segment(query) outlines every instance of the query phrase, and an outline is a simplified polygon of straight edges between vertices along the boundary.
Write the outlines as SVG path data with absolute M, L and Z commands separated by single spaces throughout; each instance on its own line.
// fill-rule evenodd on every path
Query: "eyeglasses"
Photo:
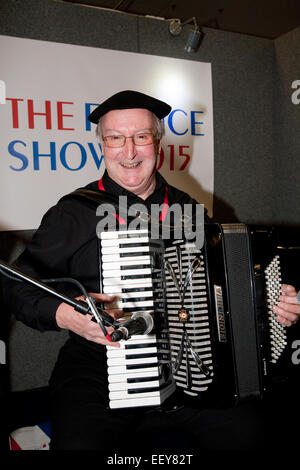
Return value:
M 120 134 L 103 137 L 104 142 L 106 143 L 107 147 L 122 147 L 126 144 L 126 139 L 133 139 L 133 141 L 136 146 L 140 146 L 149 145 L 153 143 L 154 141 L 154 137 L 152 133 L 139 133 L 132 136 L 127 137 L 123 135 Z

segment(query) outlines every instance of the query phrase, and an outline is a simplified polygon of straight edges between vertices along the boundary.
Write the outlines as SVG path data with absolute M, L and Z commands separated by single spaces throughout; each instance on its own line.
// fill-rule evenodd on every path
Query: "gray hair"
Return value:
M 157 140 L 161 140 L 165 132 L 165 129 L 163 123 L 156 115 L 152 113 L 154 121 L 155 131 L 155 137 Z M 101 141 L 102 139 L 101 119 L 101 117 L 96 127 L 96 135 Z

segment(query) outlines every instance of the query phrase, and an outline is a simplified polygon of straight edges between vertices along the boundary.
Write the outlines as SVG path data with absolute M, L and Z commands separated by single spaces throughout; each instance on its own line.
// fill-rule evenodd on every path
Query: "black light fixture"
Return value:
M 193 17 L 183 22 L 179 19 L 173 19 L 169 21 L 169 31 L 171 35 L 176 36 L 180 35 L 184 26 L 192 22 L 194 23 L 194 28 L 190 32 L 187 42 L 184 49 L 189 53 L 192 52 L 196 52 L 204 35 L 204 34 L 199 28 L 195 17 Z

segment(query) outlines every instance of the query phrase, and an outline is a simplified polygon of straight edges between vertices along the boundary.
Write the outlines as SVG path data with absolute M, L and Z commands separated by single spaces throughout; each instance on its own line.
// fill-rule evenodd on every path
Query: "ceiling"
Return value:
M 300 26 L 300 0 L 64 0 L 68 2 L 81 4 L 134 14 L 143 16 L 147 15 L 167 19 L 175 18 L 184 21 L 190 18 L 195 17 L 199 26 L 204 26 L 222 30 L 257 36 L 267 38 L 274 39 Z

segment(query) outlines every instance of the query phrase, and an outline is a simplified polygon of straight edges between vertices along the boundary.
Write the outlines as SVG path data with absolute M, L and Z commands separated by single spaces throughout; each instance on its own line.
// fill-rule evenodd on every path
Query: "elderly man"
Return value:
M 108 452 L 135 448 L 137 437 L 152 440 L 152 446 L 171 448 L 175 445 L 181 445 L 180 451 L 196 448 L 218 448 L 220 442 L 224 449 L 250 447 L 259 433 L 257 427 L 253 428 L 253 417 L 246 411 L 246 419 L 242 407 L 237 410 L 197 410 L 187 407 L 173 407 L 164 411 L 151 408 L 110 411 L 107 407 L 107 373 L 105 349 L 103 345 L 112 344 L 118 348 L 119 343 L 110 343 L 98 324 L 92 320 L 92 315 L 83 315 L 70 306 L 27 285 L 7 281 L 7 302 L 17 318 L 40 331 L 66 329 L 70 331 L 70 338 L 61 350 L 50 381 L 53 425 L 52 450 L 100 450 Z M 90 184 L 85 188 L 115 196 L 127 196 L 129 205 L 141 201 L 150 211 L 152 204 L 164 205 L 195 203 L 187 194 L 169 185 L 156 170 L 157 156 L 159 154 L 163 129 L 161 121 L 172 109 L 164 102 L 135 91 L 124 91 L 112 96 L 94 110 L 88 119 L 97 125 L 97 132 L 103 147 L 106 170 L 101 180 Z M 97 255 L 96 212 L 82 201 L 66 197 L 46 213 L 32 241 L 15 264 L 21 269 L 36 278 L 63 277 L 73 277 L 81 282 L 97 301 L 108 302 L 113 300 L 109 295 L 99 293 L 99 269 Z M 300 314 L 296 290 L 291 286 L 284 286 L 284 293 L 277 308 L 278 320 L 288 326 L 295 322 Z M 67 294 L 77 296 L 78 292 L 72 285 L 63 287 Z M 238 423 L 245 419 L 245 434 L 240 433 Z M 112 333 L 113 327 L 107 327 L 107 332 Z

